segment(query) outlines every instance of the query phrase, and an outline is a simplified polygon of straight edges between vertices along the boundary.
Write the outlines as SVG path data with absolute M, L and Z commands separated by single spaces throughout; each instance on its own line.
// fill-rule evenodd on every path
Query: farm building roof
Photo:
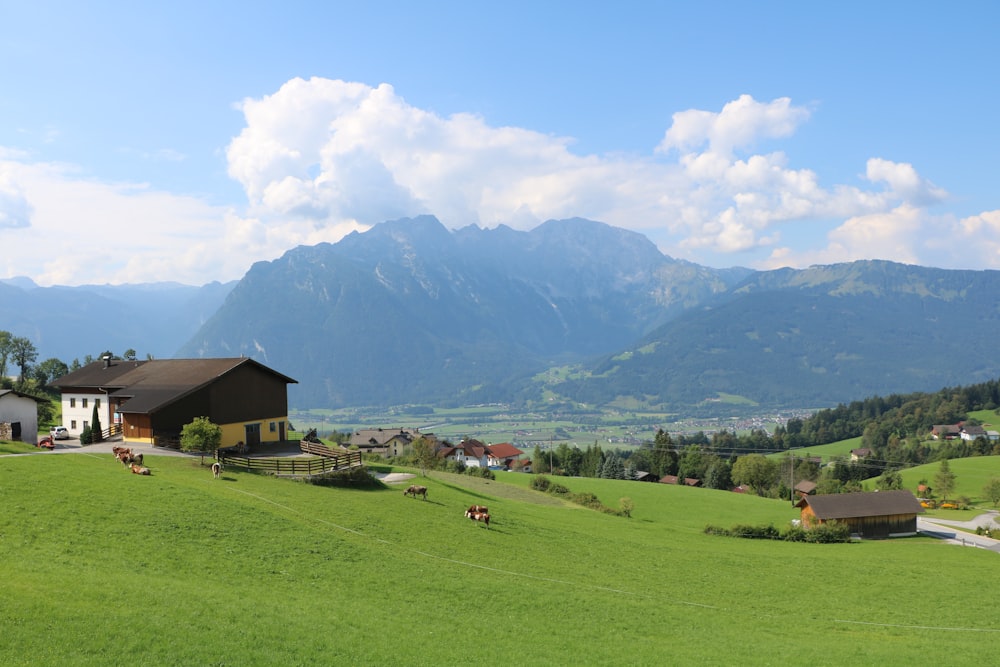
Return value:
M 913 494 L 907 490 L 833 494 L 805 496 L 797 503 L 798 507 L 809 506 L 817 517 L 822 520 L 854 518 L 859 517 L 900 515 L 924 513 L 923 509 Z

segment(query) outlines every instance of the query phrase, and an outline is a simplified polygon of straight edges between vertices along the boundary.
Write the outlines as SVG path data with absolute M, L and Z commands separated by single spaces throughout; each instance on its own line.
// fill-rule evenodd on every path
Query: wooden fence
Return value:
M 252 471 L 285 476 L 309 476 L 322 475 L 357 468 L 363 466 L 361 452 L 344 452 L 319 445 L 328 451 L 322 454 L 317 451 L 303 451 L 314 455 L 314 457 L 254 457 L 236 456 L 220 451 L 219 459 L 225 466 Z

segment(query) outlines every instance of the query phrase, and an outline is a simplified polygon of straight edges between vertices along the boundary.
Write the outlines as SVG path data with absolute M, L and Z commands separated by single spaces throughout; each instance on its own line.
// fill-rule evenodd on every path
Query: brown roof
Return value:
M 924 510 L 911 492 L 906 489 L 896 491 L 885 491 L 805 496 L 797 503 L 798 507 L 809 506 L 817 517 L 823 520 L 852 518 L 874 516 L 883 516 L 924 513 Z
M 817 483 L 807 480 L 803 480 L 795 485 L 794 490 L 803 493 L 807 494 L 811 494 L 815 491 L 817 487 Z
M 510 443 L 489 444 L 487 447 L 488 452 L 493 456 L 499 459 L 514 458 L 523 454 L 524 452 L 515 447 Z
M 112 391 L 116 397 L 128 398 L 127 404 L 120 409 L 125 413 L 149 413 L 182 397 L 210 383 L 238 367 L 246 364 L 254 366 L 274 375 L 288 383 L 297 382 L 247 357 L 233 358 L 180 359 L 135 361 L 115 360 L 107 367 L 103 361 L 94 362 L 62 377 L 51 384 L 65 391 L 74 388 L 99 388 Z
M 350 445 L 356 445 L 362 447 L 369 447 L 374 446 L 381 447 L 387 444 L 395 438 L 401 438 L 404 440 L 411 441 L 419 436 L 419 430 L 414 429 L 398 428 L 387 429 L 379 428 L 373 428 L 371 429 L 360 429 L 352 433 L 349 442 Z

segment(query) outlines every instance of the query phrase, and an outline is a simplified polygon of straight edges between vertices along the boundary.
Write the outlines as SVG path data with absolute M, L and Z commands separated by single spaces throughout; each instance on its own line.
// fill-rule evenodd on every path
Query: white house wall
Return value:
M 11 392 L 0 396 L 0 422 L 10 423 L 19 422 L 21 432 L 20 441 L 34 444 L 38 442 L 37 403 L 33 399 L 16 395 Z

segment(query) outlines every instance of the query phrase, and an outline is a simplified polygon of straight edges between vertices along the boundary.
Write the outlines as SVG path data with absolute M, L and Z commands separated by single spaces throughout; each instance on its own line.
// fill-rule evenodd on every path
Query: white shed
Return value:
M 36 399 L 28 395 L 10 389 L 0 389 L 0 424 L 9 424 L 10 432 L 9 438 L 36 445 L 38 437 L 38 428 L 37 405 Z

